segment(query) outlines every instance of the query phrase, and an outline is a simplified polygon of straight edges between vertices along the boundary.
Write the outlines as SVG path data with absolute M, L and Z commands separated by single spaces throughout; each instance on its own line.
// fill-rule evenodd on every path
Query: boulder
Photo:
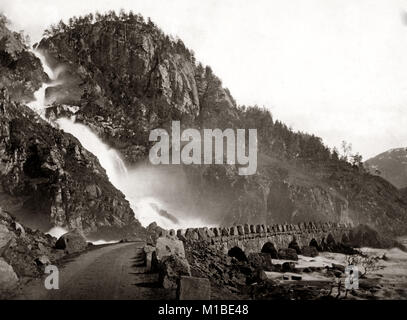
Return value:
M 51 263 L 50 259 L 45 255 L 43 255 L 39 257 L 35 260 L 35 263 L 39 266 L 50 265 Z
M 6 299 L 15 290 L 18 284 L 18 278 L 12 267 L 7 263 L 4 259 L 0 258 L 0 299 Z
M 291 260 L 296 261 L 298 260 L 298 256 L 296 251 L 295 250 L 291 248 L 286 248 L 288 249 L 281 249 L 278 251 L 278 255 L 279 259 L 286 260 Z
M 163 257 L 159 264 L 159 275 L 160 281 L 165 289 L 177 289 L 181 276 L 191 276 L 190 266 L 187 260 L 177 255 L 167 256 Z
M 178 290 L 178 300 L 210 300 L 211 296 L 211 288 L 209 280 L 205 278 L 200 278 L 184 276 L 181 276 L 179 285 Z
M 8 229 L 5 225 L 0 224 L 0 250 L 9 245 L 11 241 L 15 238 L 15 234 Z
M 278 259 L 278 253 L 273 243 L 269 242 L 268 242 L 264 244 L 261 251 L 262 253 L 266 253 L 270 254 L 270 255 L 272 259 Z
M 252 267 L 256 269 L 260 269 L 266 271 L 273 271 L 273 267 L 271 258 L 270 254 L 266 253 L 250 253 L 247 257 L 248 261 Z
M 63 250 L 68 254 L 80 252 L 86 249 L 87 247 L 87 242 L 85 238 L 80 232 L 76 231 L 72 231 L 65 234 L 60 237 L 57 241 L 54 248 Z
M 304 246 L 303 248 L 302 246 L 301 252 L 303 256 L 311 257 L 315 257 L 319 255 L 319 253 L 316 247 L 312 246 Z
M 156 242 L 156 255 L 158 260 L 160 260 L 164 257 L 172 255 L 176 255 L 182 258 L 185 258 L 185 253 L 184 246 L 182 241 L 175 238 L 166 236 L 167 237 L 159 237 Z

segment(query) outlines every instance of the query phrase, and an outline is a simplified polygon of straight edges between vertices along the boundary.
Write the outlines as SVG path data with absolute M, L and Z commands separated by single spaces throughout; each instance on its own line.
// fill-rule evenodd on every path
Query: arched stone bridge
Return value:
M 313 238 L 320 244 L 330 233 L 336 242 L 347 242 L 344 238 L 348 238 L 352 225 L 343 223 L 320 223 L 308 222 L 310 223 L 263 225 L 249 225 L 249 224 L 233 226 L 229 228 L 224 227 L 218 228 L 193 228 L 177 230 L 176 235 L 174 230 L 170 230 L 170 235 L 177 236 L 180 240 L 187 241 L 206 241 L 218 249 L 226 252 L 236 246 L 242 249 L 245 253 L 260 252 L 264 244 L 271 241 L 277 249 L 287 248 L 290 242 L 295 238 L 300 247 L 308 246 Z

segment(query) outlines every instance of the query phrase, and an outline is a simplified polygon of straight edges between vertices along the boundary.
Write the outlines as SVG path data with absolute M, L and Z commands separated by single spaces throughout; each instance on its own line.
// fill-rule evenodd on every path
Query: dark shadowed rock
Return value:
M 270 254 L 266 253 L 250 253 L 247 257 L 248 261 L 253 268 L 268 271 L 273 271 L 273 266 Z
M 105 171 L 95 156 L 82 147 L 78 140 L 71 135 L 53 127 L 43 120 L 28 107 L 5 98 L 0 95 L 0 173 L 1 197 L 6 199 L 2 209 L 10 211 L 25 226 L 47 229 L 50 224 L 64 227 L 68 229 L 79 229 L 88 234 L 104 228 L 115 227 L 120 228 L 134 226 L 133 232 L 143 229 L 140 224 L 134 217 L 134 213 L 124 195 L 110 183 Z M 95 199 L 92 189 L 99 195 Z M 17 204 L 9 207 L 9 203 Z
M 282 265 L 282 272 L 294 272 L 295 270 L 295 263 L 293 262 L 284 262 Z
M 291 248 L 286 248 L 288 249 L 281 249 L 278 251 L 278 255 L 279 259 L 288 260 L 292 260 L 296 261 L 298 260 L 298 256 L 296 251 L 295 250 Z
M 69 232 L 60 237 L 56 243 L 55 246 L 56 249 L 64 250 L 65 252 L 70 254 L 80 252 L 86 249 L 87 247 L 87 242 L 84 236 L 78 231 L 72 231 L 74 232 Z

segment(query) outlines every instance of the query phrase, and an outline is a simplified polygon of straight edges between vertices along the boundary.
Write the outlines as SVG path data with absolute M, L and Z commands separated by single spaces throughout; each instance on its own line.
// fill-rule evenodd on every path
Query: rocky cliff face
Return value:
M 33 100 L 33 94 L 41 87 L 42 83 L 48 81 L 48 77 L 43 71 L 40 60 L 33 55 L 24 43 L 23 39 L 23 35 L 11 31 L 7 28 L 5 19 L 0 13 L 0 87 L 6 87 L 13 99 L 25 103 Z
M 365 164 L 369 167 L 371 172 L 380 176 L 392 183 L 392 184 L 398 188 L 403 188 L 407 187 L 407 148 L 399 148 L 395 149 L 392 149 L 378 155 L 366 161 Z
M 60 76 L 63 84 L 47 92 L 49 99 L 54 105 L 49 112 L 56 117 L 65 115 L 61 104 L 78 105 L 77 120 L 86 124 L 108 143 L 120 151 L 128 163 L 135 163 L 146 158 L 150 145 L 148 138 L 150 130 L 157 127 L 168 128 L 172 120 L 181 120 L 183 127 L 210 128 L 258 128 L 259 143 L 259 161 L 257 174 L 245 177 L 239 176 L 235 166 L 187 166 L 183 168 L 190 186 L 189 196 L 196 204 L 196 213 L 207 218 L 209 222 L 227 225 L 235 223 L 262 223 L 269 224 L 285 222 L 293 223 L 311 220 L 364 223 L 387 233 L 405 233 L 407 229 L 407 205 L 396 189 L 386 182 L 340 160 L 325 147 L 319 138 L 305 134 L 293 132 L 280 122 L 273 120 L 269 112 L 255 108 L 238 107 L 229 92 L 209 68 L 196 63 L 192 53 L 179 41 L 171 40 L 150 22 L 145 24 L 140 17 L 128 16 L 121 17 L 105 16 L 94 22 L 89 17 L 79 22 L 64 26 L 40 42 L 38 48 L 44 52 L 53 67 L 64 66 L 64 71 Z
M 3 207 L 15 215 L 22 223 L 44 229 L 54 226 L 60 226 L 69 229 L 80 229 L 87 233 L 102 229 L 121 227 L 133 228 L 134 231 L 141 228 L 123 195 L 110 184 L 104 170 L 100 165 L 96 157 L 86 151 L 74 137 L 50 126 L 27 107 L 11 100 L 6 91 L 2 91 L 0 99 L 0 200 Z

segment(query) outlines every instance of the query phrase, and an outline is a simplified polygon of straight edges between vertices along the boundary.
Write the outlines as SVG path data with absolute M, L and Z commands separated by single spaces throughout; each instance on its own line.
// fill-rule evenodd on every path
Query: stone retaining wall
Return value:
M 225 227 L 215 228 L 193 228 L 168 231 L 170 235 L 177 236 L 180 240 L 187 241 L 205 241 L 216 247 L 216 248 L 225 252 L 236 246 L 242 249 L 245 253 L 260 252 L 263 246 L 267 242 L 272 242 L 277 249 L 283 248 L 287 248 L 290 242 L 295 238 L 300 247 L 309 245 L 313 238 L 320 244 L 330 233 L 336 241 L 341 242 L 344 235 L 348 235 L 352 226 L 350 224 L 338 223 L 320 223 L 308 222 L 310 223 L 265 225 L 249 225 L 249 224 L 233 226 L 229 228 Z

